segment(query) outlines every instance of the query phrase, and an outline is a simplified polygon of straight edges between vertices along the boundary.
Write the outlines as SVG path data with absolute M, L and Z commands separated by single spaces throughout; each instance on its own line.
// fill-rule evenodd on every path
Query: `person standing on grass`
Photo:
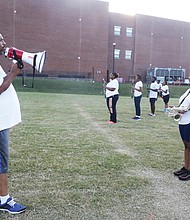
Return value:
M 107 107 L 109 111 L 110 115 L 110 120 L 106 122 L 109 124 L 113 124 L 117 123 L 117 116 L 116 105 L 119 98 L 119 91 L 118 93 L 119 88 L 119 84 L 117 79 L 119 75 L 118 73 L 111 73 L 110 76 L 110 81 L 106 86 L 105 84 L 106 94 L 106 99 Z
M 158 97 L 162 98 L 162 90 L 161 92 L 162 85 L 160 81 L 161 80 L 157 80 L 158 92 Z
M 190 180 L 190 110 L 187 111 L 181 112 L 181 118 L 179 122 L 179 129 L 180 135 L 184 145 L 184 165 L 181 169 L 174 172 L 174 176 L 178 176 L 179 180 L 185 181 Z M 179 101 L 179 105 L 180 107 L 182 106 L 186 107 L 190 109 L 190 89 L 189 89 L 180 97 Z
M 134 92 L 134 103 L 136 112 L 136 116 L 131 119 L 137 120 L 141 120 L 141 108 L 140 103 L 141 105 L 142 92 L 143 84 L 141 80 L 141 76 L 138 74 L 137 74 L 135 82 L 135 86 L 132 89 L 133 94 Z
M 15 202 L 9 195 L 8 188 L 8 170 L 9 148 L 9 138 L 10 128 L 21 122 L 20 104 L 15 90 L 12 84 L 12 82 L 16 76 L 20 73 L 20 69 L 18 68 L 17 64 L 13 64 L 10 71 L 7 75 L 4 71 L 0 65 L 0 210 L 8 212 L 12 214 L 17 214 L 25 211 L 26 207 L 20 204 Z M 4 50 L 6 44 L 1 33 L 0 35 L 0 54 L 4 54 Z
M 162 96 L 165 106 L 164 105 L 164 110 L 162 111 L 166 112 L 168 107 L 169 99 L 169 88 L 167 84 L 167 81 L 164 81 L 163 84 L 162 88 L 161 86 Z
M 158 91 L 158 85 L 156 81 L 156 77 L 153 76 L 152 79 L 150 86 L 151 87 L 146 89 L 149 91 L 149 97 L 150 105 L 151 113 L 149 113 L 149 116 L 155 116 L 155 102 L 157 101 Z

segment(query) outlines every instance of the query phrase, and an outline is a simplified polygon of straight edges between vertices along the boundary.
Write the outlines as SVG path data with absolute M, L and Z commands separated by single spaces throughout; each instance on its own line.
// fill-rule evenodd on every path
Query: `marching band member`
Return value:
M 179 121 L 179 129 L 180 135 L 184 145 L 184 165 L 181 169 L 174 172 L 174 176 L 178 176 L 179 180 L 185 181 L 190 180 L 190 110 L 188 111 L 186 111 L 182 112 L 181 117 Z M 179 102 L 179 107 L 182 106 L 190 108 L 190 89 L 189 89 L 180 97 Z
M 119 91 L 118 93 L 119 88 L 119 84 L 117 79 L 119 75 L 118 73 L 111 73 L 110 76 L 110 81 L 106 86 L 105 84 L 106 94 L 106 99 L 107 107 L 109 111 L 110 115 L 110 120 L 106 122 L 109 124 L 113 124 L 117 123 L 117 118 L 116 105 L 119 98 Z
M 141 120 L 141 106 L 140 106 L 142 95 L 142 91 L 143 85 L 141 80 L 141 76 L 137 74 L 136 78 L 135 82 L 136 81 L 135 85 L 132 89 L 132 90 L 134 93 L 134 101 L 136 113 L 136 116 L 131 119 L 137 120 Z
M 153 76 L 152 79 L 152 81 L 150 85 L 150 86 L 151 87 L 146 89 L 149 90 L 149 99 L 150 103 L 151 113 L 149 113 L 149 116 L 155 116 L 155 102 L 157 101 L 158 91 L 158 85 L 156 81 L 156 77 Z
M 157 80 L 158 93 L 158 97 L 162 98 L 162 92 L 161 87 L 162 89 L 162 83 L 159 81 L 161 80 Z
M 169 97 L 169 88 L 167 84 L 167 81 L 164 81 L 163 84 L 162 88 L 161 86 L 162 96 L 165 106 L 164 107 L 164 112 L 166 112 L 167 107 L 168 109 Z

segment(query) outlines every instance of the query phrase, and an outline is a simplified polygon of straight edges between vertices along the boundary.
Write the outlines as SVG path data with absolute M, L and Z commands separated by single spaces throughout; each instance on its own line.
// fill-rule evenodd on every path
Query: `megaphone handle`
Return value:
M 17 66 L 19 69 L 23 69 L 24 65 L 22 61 L 20 60 L 21 61 L 17 61 Z
M 14 58 L 17 62 L 17 66 L 19 69 L 23 69 L 24 65 L 21 59 L 17 57 L 16 52 L 13 48 L 13 52 Z

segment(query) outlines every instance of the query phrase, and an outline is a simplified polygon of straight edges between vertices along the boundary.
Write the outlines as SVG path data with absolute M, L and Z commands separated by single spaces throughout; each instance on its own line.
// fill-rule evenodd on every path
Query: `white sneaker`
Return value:
M 155 116 L 155 114 L 150 113 L 147 115 L 151 116 Z

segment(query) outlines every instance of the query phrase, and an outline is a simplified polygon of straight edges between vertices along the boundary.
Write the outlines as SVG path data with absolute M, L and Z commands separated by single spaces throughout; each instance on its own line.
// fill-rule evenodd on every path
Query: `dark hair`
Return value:
M 153 80 L 156 80 L 156 77 L 154 76 L 151 77 L 155 79 Z
M 111 74 L 115 77 L 113 78 L 118 78 L 119 76 L 119 74 L 115 72 L 114 72 Z
M 137 79 L 141 80 L 141 75 L 137 74 Z

